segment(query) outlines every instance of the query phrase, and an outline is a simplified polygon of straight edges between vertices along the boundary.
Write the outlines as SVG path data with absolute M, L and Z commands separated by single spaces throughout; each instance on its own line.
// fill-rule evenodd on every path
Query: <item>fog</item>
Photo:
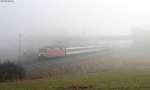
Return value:
M 109 34 L 107 35 L 116 34 L 127 34 L 129 33 L 128 20 L 131 16 L 135 14 L 136 12 L 132 14 L 130 10 L 131 7 L 134 2 L 121 0 L 68 0 L 54 0 L 56 1 L 50 0 L 43 0 L 45 1 L 37 0 L 30 0 L 22 1 L 24 0 L 20 0 L 12 3 L 1 3 L 0 12 L 1 10 L 1 33 L 14 35 L 18 33 L 20 33 L 39 36 L 45 36 L 45 34 L 49 36 L 52 35 L 62 35 L 66 34 L 77 35 L 81 36 L 84 35 L 98 35 Z M 138 8 L 135 7 L 135 12 Z M 54 34 L 49 34 L 49 33 L 53 33 Z M 141 18 L 143 17 L 142 15 Z
M 0 57 L 3 62 L 7 59 L 13 61 L 17 61 L 20 53 L 22 57 L 22 60 L 26 60 L 30 61 L 32 59 L 37 59 L 39 49 L 44 47 L 57 45 L 64 46 L 67 48 L 89 46 L 99 46 L 103 47 L 108 50 L 108 49 L 112 52 L 117 52 L 116 55 L 122 50 L 122 53 L 126 53 L 126 55 L 131 58 L 130 54 L 133 55 L 132 58 L 139 54 L 143 57 L 141 53 L 146 53 L 147 57 L 148 56 L 149 43 L 150 27 L 150 0 L 16 0 L 13 2 L 0 2 Z M 135 52 L 141 52 L 139 51 L 144 50 L 140 53 L 132 54 Z M 148 57 L 145 60 L 150 58 Z M 19 39 L 19 35 L 21 36 Z
M 86 36 L 105 35 L 123 35 L 130 34 L 130 29 L 133 27 L 137 27 L 148 28 L 149 26 L 149 15 L 150 13 L 149 8 L 150 8 L 149 4 L 150 2 L 147 0 L 93 0 L 54 0 L 43 0 L 45 1 L 37 0 L 20 0 L 10 3 L 0 3 L 0 21 L 1 25 L 0 27 L 1 37 L 6 38 L 6 37 L 10 38 L 14 38 L 20 33 L 24 34 L 24 36 L 28 37 L 32 37 L 57 36 L 65 35 L 76 36 L 83 36 L 88 35 Z

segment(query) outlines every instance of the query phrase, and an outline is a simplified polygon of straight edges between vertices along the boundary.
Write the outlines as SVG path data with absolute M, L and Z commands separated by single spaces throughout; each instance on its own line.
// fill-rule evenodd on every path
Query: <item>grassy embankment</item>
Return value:
M 14 82 L 10 82 L 0 83 L 0 90 L 150 90 L 150 72 L 148 71 L 128 71 L 124 70 L 126 71 L 111 71 L 95 73 L 81 74 L 73 74 L 75 75 L 69 74 L 60 76 L 56 76 L 44 79 L 32 80 L 20 81 Z

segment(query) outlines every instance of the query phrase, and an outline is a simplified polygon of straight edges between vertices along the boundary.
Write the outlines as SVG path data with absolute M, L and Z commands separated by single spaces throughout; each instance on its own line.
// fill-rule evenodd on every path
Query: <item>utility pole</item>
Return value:
M 18 61 L 21 61 L 22 57 L 21 59 L 22 55 L 22 36 L 23 35 L 19 34 L 18 41 Z

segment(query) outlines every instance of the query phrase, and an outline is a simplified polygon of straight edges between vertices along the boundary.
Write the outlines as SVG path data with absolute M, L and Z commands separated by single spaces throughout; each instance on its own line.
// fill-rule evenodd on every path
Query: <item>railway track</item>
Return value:
M 71 64 L 76 63 L 80 63 L 81 61 L 88 60 L 95 58 L 101 57 L 105 55 L 110 53 L 111 52 L 107 49 L 109 48 L 101 48 L 103 47 L 93 48 L 93 47 L 89 49 L 90 48 L 88 48 L 81 50 L 81 47 L 80 49 L 78 48 L 80 50 L 77 50 L 73 48 L 70 49 L 71 51 L 67 53 L 67 56 L 55 58 L 53 58 L 45 60 L 40 60 L 40 61 L 38 60 L 33 63 L 28 64 L 24 65 L 27 75 L 28 76 L 30 76 L 38 74 L 41 72 L 41 73 L 44 72 L 48 72 L 49 70 L 65 66 Z

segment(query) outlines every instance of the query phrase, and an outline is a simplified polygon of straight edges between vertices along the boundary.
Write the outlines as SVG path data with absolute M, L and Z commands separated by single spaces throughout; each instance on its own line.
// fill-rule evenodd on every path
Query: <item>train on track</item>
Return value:
M 44 58 L 45 56 L 45 58 L 58 57 L 65 56 L 66 54 L 66 48 L 43 48 L 39 50 L 39 56 L 40 58 Z
M 84 46 L 80 47 L 72 47 L 68 48 L 62 47 L 50 47 L 42 48 L 40 49 L 38 55 L 39 53 L 39 58 L 46 58 L 61 57 L 66 56 L 74 54 L 77 54 L 84 53 L 97 51 L 103 49 L 102 47 L 92 46 Z

